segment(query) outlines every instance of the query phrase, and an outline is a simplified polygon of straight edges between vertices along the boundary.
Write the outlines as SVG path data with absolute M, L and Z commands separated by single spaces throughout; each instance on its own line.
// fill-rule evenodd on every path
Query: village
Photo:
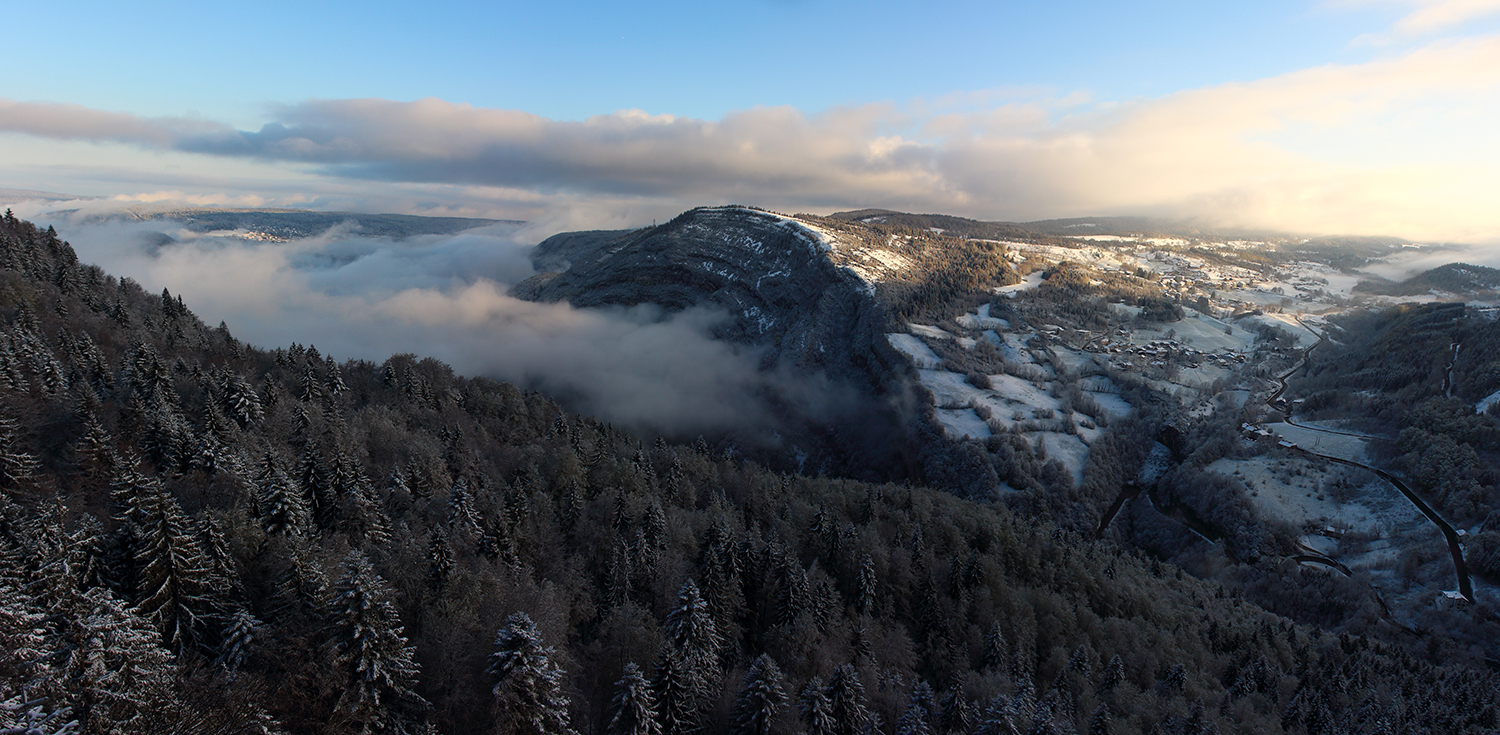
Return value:
M 1244 458 L 1216 460 L 1208 469 L 1244 481 L 1255 512 L 1302 527 L 1300 563 L 1341 575 L 1358 574 L 1372 584 L 1385 604 L 1398 611 L 1461 608 L 1472 603 L 1455 589 L 1446 555 L 1427 550 L 1442 547 L 1442 534 L 1392 485 L 1358 469 L 1317 460 L 1327 454 L 1358 464 L 1364 461 L 1369 437 L 1328 434 L 1319 425 L 1290 421 L 1306 399 L 1274 395 L 1275 376 L 1290 370 L 1329 328 L 1326 317 L 1355 305 L 1393 300 L 1354 291 L 1362 275 L 1317 262 L 1296 259 L 1256 270 L 1223 262 L 1224 256 L 1162 249 L 1189 243 L 1096 236 L 1078 239 L 1076 248 L 1008 242 L 1013 262 L 1083 263 L 1102 279 L 1109 273 L 1145 274 L 1182 309 L 1180 320 L 1147 322 L 1132 303 L 1108 303 L 1106 318 L 1080 328 L 1063 319 L 1027 319 L 999 306 L 1024 300 L 1045 282 L 1034 270 L 1018 284 L 995 289 L 996 300 L 940 325 L 909 324 L 907 332 L 887 335 L 892 345 L 913 359 L 922 385 L 933 395 L 935 416 L 951 437 L 983 440 L 999 431 L 1019 434 L 1061 463 L 1081 483 L 1091 446 L 1109 423 L 1134 410 L 1121 396 L 1123 383 L 1135 381 L 1178 401 L 1187 415 L 1202 418 L 1257 402 L 1257 419 L 1236 424 L 1245 442 L 1270 450 Z M 986 342 L 1001 359 L 978 380 L 968 355 L 979 353 Z M 1218 252 L 1275 247 L 1267 243 L 1217 243 Z

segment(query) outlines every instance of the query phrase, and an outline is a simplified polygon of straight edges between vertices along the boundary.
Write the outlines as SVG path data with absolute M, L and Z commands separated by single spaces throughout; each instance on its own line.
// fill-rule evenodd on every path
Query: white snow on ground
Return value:
M 953 335 L 937 327 L 927 325 L 913 324 L 908 324 L 907 327 L 913 335 L 935 339 L 952 339 Z
M 982 399 L 986 392 L 965 382 L 965 376 L 961 374 L 939 369 L 919 369 L 918 373 L 921 384 L 933 393 L 936 408 L 961 408 L 968 407 L 973 399 L 978 398 Z
M 1224 403 L 1228 408 L 1238 409 L 1243 407 L 1251 397 L 1251 392 L 1246 390 L 1227 390 L 1218 395 L 1218 399 Z
M 1247 325 L 1254 324 L 1267 324 L 1279 328 L 1293 336 L 1298 346 L 1308 346 L 1317 341 L 1318 335 L 1299 323 L 1294 315 L 1281 313 L 1245 317 L 1240 322 Z
M 1013 403 L 1019 403 L 1031 408 L 1058 410 L 1060 402 L 1045 391 L 1038 388 L 1030 382 L 1014 376 L 1002 374 L 989 376 L 991 384 L 991 390 Z
M 964 438 L 985 439 L 992 435 L 990 428 L 972 409 L 935 409 L 935 418 L 943 425 L 948 436 L 956 438 Z
M 1096 364 L 1093 354 L 1082 352 L 1059 346 L 1051 347 L 1053 361 L 1076 373 L 1081 372 L 1087 367 L 1092 367 Z
M 1167 331 L 1175 331 L 1175 336 L 1171 338 L 1203 352 L 1219 352 L 1225 350 L 1247 352 L 1252 348 L 1257 335 L 1252 329 L 1247 329 L 1244 325 L 1230 324 L 1215 318 L 1200 314 L 1192 309 L 1184 309 L 1186 315 L 1182 320 L 1139 327 L 1132 332 L 1129 341 L 1138 345 L 1145 345 L 1156 340 L 1168 339 Z M 1111 304 L 1114 309 L 1121 310 L 1138 309 L 1118 304 Z M 1223 332 L 1226 325 L 1231 327 L 1230 335 Z
M 1430 608 L 1437 591 L 1452 585 L 1453 571 L 1443 536 L 1396 488 L 1368 473 L 1336 465 L 1320 468 L 1302 456 L 1270 455 L 1237 460 L 1219 459 L 1206 469 L 1240 479 L 1250 491 L 1248 498 L 1262 516 L 1281 519 L 1299 528 L 1320 530 L 1331 527 L 1345 535 L 1341 542 L 1307 534 L 1300 542 L 1347 565 L 1356 572 L 1363 572 L 1397 613 Z M 1400 571 L 1403 551 L 1417 549 L 1427 560 L 1416 573 L 1414 585 Z
M 1101 408 L 1113 418 L 1124 418 L 1132 412 L 1132 406 L 1120 396 L 1115 394 L 1099 392 L 1098 393 L 1090 392 L 1090 396 Z
M 1070 472 L 1075 484 L 1082 483 L 1088 448 L 1078 436 L 1056 432 L 1039 432 L 1046 452 L 1047 459 L 1056 459 L 1064 465 Z
M 967 329 L 975 329 L 979 330 L 990 329 L 1009 329 L 1009 323 L 1003 319 L 984 316 L 978 316 L 969 314 L 965 314 L 956 318 L 954 321 L 961 326 Z
M 1197 368 L 1186 366 L 1180 368 L 1174 380 L 1175 382 L 1185 386 L 1201 389 L 1209 389 L 1217 381 L 1222 379 L 1227 380 L 1233 375 L 1233 371 L 1204 361 Z
M 1042 271 L 1034 271 L 1025 277 L 1020 283 L 1008 286 L 997 287 L 993 289 L 994 293 L 999 294 L 1004 294 L 1012 298 L 1017 292 L 1035 289 L 1040 286 L 1043 280 L 1043 275 Z
M 1368 440 L 1361 437 L 1325 433 L 1280 422 L 1266 424 L 1265 427 L 1276 435 L 1301 447 L 1317 453 L 1363 463 L 1365 459 Z
M 845 267 L 856 272 L 864 281 L 871 283 L 878 283 L 900 275 L 911 268 L 911 262 L 900 254 L 876 248 L 861 247 L 847 252 L 849 260 Z
M 965 314 L 956 318 L 955 322 L 966 329 L 978 330 L 1010 329 L 1010 324 L 1006 319 L 990 317 L 990 304 L 986 303 L 979 306 L 974 313 Z
M 1318 526 L 1335 525 L 1373 531 L 1377 521 L 1377 512 L 1366 504 L 1355 502 L 1340 502 L 1323 489 L 1324 473 L 1308 470 L 1303 459 L 1267 455 L 1243 459 L 1220 459 L 1207 466 L 1207 470 L 1241 480 L 1250 491 L 1249 500 L 1264 517 L 1281 519 L 1299 527 L 1310 523 Z M 1405 516 L 1402 504 L 1381 502 L 1382 512 Z M 1401 498 L 1405 508 L 1415 514 L 1415 509 Z
M 908 356 L 917 368 L 934 368 L 941 363 L 941 359 L 920 339 L 914 335 L 901 333 L 887 333 L 887 340 L 894 348 Z
M 1220 291 L 1221 299 L 1246 302 L 1250 304 L 1263 305 L 1279 304 L 1286 296 L 1253 290 L 1241 289 L 1242 290 Z
M 1482 413 L 1488 410 L 1490 406 L 1500 403 L 1500 390 L 1498 390 L 1476 403 L 1476 413 Z
M 993 330 L 986 330 L 983 334 L 984 338 L 996 346 L 1005 359 L 1019 363 L 1030 362 L 1031 358 L 1026 352 L 1024 348 L 1012 334 L 1001 335 Z

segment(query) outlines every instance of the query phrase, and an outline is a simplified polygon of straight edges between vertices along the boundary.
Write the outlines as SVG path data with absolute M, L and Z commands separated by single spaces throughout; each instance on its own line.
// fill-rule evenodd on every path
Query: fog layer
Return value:
M 654 306 L 586 311 L 563 304 L 535 304 L 507 296 L 507 285 L 531 275 L 528 246 L 515 241 L 516 226 L 500 225 L 450 236 L 428 236 L 399 240 L 367 237 L 340 227 L 317 237 L 287 242 L 255 241 L 240 233 L 194 234 L 168 221 L 85 224 L 63 220 L 55 224 L 85 262 L 97 263 L 109 273 L 132 277 L 154 292 L 167 287 L 209 325 L 224 321 L 238 338 L 263 348 L 310 343 L 337 359 L 356 358 L 379 361 L 404 351 L 443 360 L 461 374 L 490 376 L 538 388 L 567 400 L 573 409 L 638 428 L 687 435 L 753 426 L 766 419 L 757 396 L 771 378 L 759 372 L 757 352 L 713 339 L 710 331 L 726 315 L 698 309 L 667 315 Z

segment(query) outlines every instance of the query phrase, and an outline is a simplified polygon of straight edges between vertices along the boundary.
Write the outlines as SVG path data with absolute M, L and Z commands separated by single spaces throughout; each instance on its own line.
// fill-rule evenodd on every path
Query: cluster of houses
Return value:
M 1168 360 L 1177 360 L 1196 367 L 1204 363 L 1212 364 L 1226 369 L 1246 362 L 1248 356 L 1231 350 L 1213 353 L 1207 353 L 1170 339 L 1154 340 L 1142 346 L 1122 339 L 1116 340 L 1110 337 L 1105 337 L 1089 344 L 1086 348 L 1094 352 L 1124 356 L 1113 362 L 1115 369 L 1132 370 L 1139 366 L 1130 357 L 1142 357 L 1142 366 L 1147 365 L 1160 367 L 1166 365 Z
M 1243 434 L 1251 438 L 1261 440 L 1270 440 L 1275 438 L 1275 434 L 1263 427 L 1248 423 L 1242 423 L 1240 428 Z M 1285 439 L 1279 439 L 1275 442 L 1278 446 L 1287 449 L 1294 449 L 1299 446 L 1295 443 Z

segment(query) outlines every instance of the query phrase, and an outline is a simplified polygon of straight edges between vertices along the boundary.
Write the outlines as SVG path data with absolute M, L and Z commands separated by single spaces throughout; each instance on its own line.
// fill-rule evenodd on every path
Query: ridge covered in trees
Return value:
M 459 376 L 434 359 L 399 354 L 381 363 L 337 360 L 308 345 L 259 350 L 196 318 L 181 300 L 79 262 L 66 241 L 8 215 L 0 223 L 0 730 L 51 733 L 635 733 L 640 735 L 1087 732 L 1482 732 L 1498 726 L 1493 675 L 1376 641 L 1296 625 L 1170 566 L 1005 509 L 929 489 L 776 473 L 697 446 L 648 443 L 596 420 L 570 415 L 544 396 L 485 378 Z

